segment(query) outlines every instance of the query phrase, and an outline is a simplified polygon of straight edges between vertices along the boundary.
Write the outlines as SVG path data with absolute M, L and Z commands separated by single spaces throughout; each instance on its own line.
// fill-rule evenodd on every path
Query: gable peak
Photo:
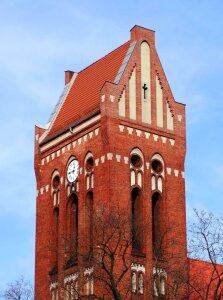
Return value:
M 146 41 L 150 44 L 155 44 L 155 31 L 150 29 L 145 28 L 138 25 L 135 25 L 130 31 L 131 36 L 131 40 L 136 40 L 140 42 Z

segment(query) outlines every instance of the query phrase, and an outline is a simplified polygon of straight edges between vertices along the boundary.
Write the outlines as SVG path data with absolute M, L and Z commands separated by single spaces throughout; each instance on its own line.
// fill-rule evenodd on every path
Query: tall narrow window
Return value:
M 154 251 L 156 246 L 157 247 L 161 246 L 160 244 L 161 240 L 160 231 L 160 221 L 161 223 L 160 215 L 161 197 L 159 193 L 157 192 L 155 192 L 152 197 L 152 233 L 153 231 L 152 239 L 153 245 L 153 249 Z
M 86 278 L 85 289 L 86 291 L 85 292 L 87 296 L 95 294 L 94 293 L 94 281 L 92 276 L 87 276 Z
M 53 289 L 51 293 L 52 297 L 52 300 L 58 300 L 58 289 L 56 288 L 54 289 Z
M 59 175 L 58 175 L 54 176 L 54 177 L 52 181 L 52 185 L 53 197 L 53 202 L 54 206 L 59 205 L 59 188 L 60 180 Z M 57 174 L 57 171 L 53 172 Z
M 165 284 L 167 277 L 167 271 L 166 273 L 165 269 L 157 268 L 154 267 L 153 269 L 153 273 L 154 291 L 154 296 L 162 298 L 164 297 L 166 292 L 165 289 Z
M 163 205 L 163 195 L 165 184 L 164 186 L 165 174 L 164 161 L 162 157 L 159 153 L 157 153 L 152 156 L 151 161 L 151 179 L 152 201 L 152 237 L 153 253 L 156 257 L 157 259 L 157 255 L 160 257 L 162 249 L 162 232 L 161 232 L 163 224 L 165 220 L 163 217 L 164 216 Z
M 86 189 L 89 190 L 93 189 L 94 187 L 94 161 L 93 156 L 91 152 L 88 152 L 85 158 L 85 169 L 86 185 Z
M 141 252 L 141 230 L 140 226 L 141 222 L 140 210 L 141 202 L 141 193 L 140 189 L 136 188 L 135 187 L 132 191 L 131 202 L 132 200 L 132 247 L 134 251 Z
M 54 243 L 53 247 L 54 249 L 53 248 L 54 255 L 53 255 L 54 257 L 54 267 L 56 266 L 57 269 L 58 259 L 58 251 L 59 234 L 58 236 L 59 232 L 59 209 L 57 208 L 55 208 L 53 212 L 54 226 L 53 225 L 54 235 L 53 239 Z
M 160 293 L 163 297 L 165 294 L 165 278 L 163 277 L 161 277 L 160 282 Z
M 138 283 L 139 289 L 139 293 L 142 294 L 143 294 L 143 275 L 140 271 L 138 278 L 139 285 Z
M 70 257 L 73 265 L 75 262 L 77 258 L 78 242 L 78 199 L 76 195 L 77 194 L 72 194 L 70 198 L 70 214 L 69 218 L 70 224 L 69 228 L 70 246 Z
M 87 193 L 86 202 L 86 238 L 87 250 L 89 253 L 90 254 L 92 252 L 93 248 L 93 191 L 92 193 L 91 191 Z
M 59 231 L 59 202 L 60 182 L 60 178 L 58 170 L 54 170 L 51 181 L 51 197 L 52 201 L 51 203 L 53 207 L 51 223 L 51 235 L 52 233 L 51 240 L 52 241 L 51 248 L 51 260 L 52 268 L 49 273 L 51 275 L 56 274 L 58 271 L 58 249 L 59 245 L 58 240 L 59 242 L 59 235 L 58 237 Z

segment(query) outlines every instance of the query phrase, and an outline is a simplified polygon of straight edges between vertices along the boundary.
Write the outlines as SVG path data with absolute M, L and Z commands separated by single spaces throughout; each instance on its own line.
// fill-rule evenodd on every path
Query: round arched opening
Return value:
M 131 164 L 136 168 L 140 168 L 142 165 L 142 159 L 139 155 L 135 154 L 134 154 L 132 155 L 131 156 Z
M 155 159 L 152 161 L 152 167 L 153 171 L 157 173 L 161 173 L 163 169 L 163 165 L 162 164 L 159 160 Z
M 87 173 L 88 172 L 90 172 L 93 168 L 94 162 L 93 157 L 89 157 L 91 158 L 88 158 L 85 165 Z
M 54 189 L 58 188 L 60 181 L 60 179 L 58 175 L 54 177 L 52 183 Z

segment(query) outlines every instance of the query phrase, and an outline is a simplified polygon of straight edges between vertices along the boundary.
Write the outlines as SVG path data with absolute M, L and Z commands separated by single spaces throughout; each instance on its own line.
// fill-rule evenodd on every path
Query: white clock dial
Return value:
M 70 183 L 72 183 L 77 179 L 79 171 L 79 164 L 77 160 L 72 160 L 69 164 L 67 170 L 67 178 Z

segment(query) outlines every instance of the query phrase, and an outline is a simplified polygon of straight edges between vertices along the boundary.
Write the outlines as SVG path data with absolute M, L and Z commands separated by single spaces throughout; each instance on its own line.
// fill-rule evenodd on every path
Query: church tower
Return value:
M 135 25 L 131 30 L 130 40 L 78 73 L 65 71 L 65 86 L 46 127 L 35 127 L 35 169 L 37 184 L 36 219 L 35 300 L 78 299 L 94 299 L 94 295 L 104 295 L 104 299 L 152 299 L 164 296 L 173 285 L 179 286 L 180 277 L 178 271 L 183 270 L 183 276 L 187 276 L 186 227 L 184 165 L 186 148 L 185 131 L 185 106 L 175 101 L 155 48 L 155 32 Z M 120 255 L 113 255 L 116 260 L 109 262 L 110 256 L 105 257 L 106 263 L 116 262 L 114 267 L 109 269 L 113 274 L 104 275 L 103 261 L 102 235 L 113 228 L 122 228 L 121 241 L 117 246 Z M 119 275 L 123 270 L 123 260 L 126 255 L 125 272 L 116 285 L 120 298 L 116 297 L 114 289 L 105 281 Z M 119 234 L 115 231 L 116 241 L 107 242 L 107 246 L 114 247 Z M 179 288 L 179 293 L 183 293 L 183 288 Z

